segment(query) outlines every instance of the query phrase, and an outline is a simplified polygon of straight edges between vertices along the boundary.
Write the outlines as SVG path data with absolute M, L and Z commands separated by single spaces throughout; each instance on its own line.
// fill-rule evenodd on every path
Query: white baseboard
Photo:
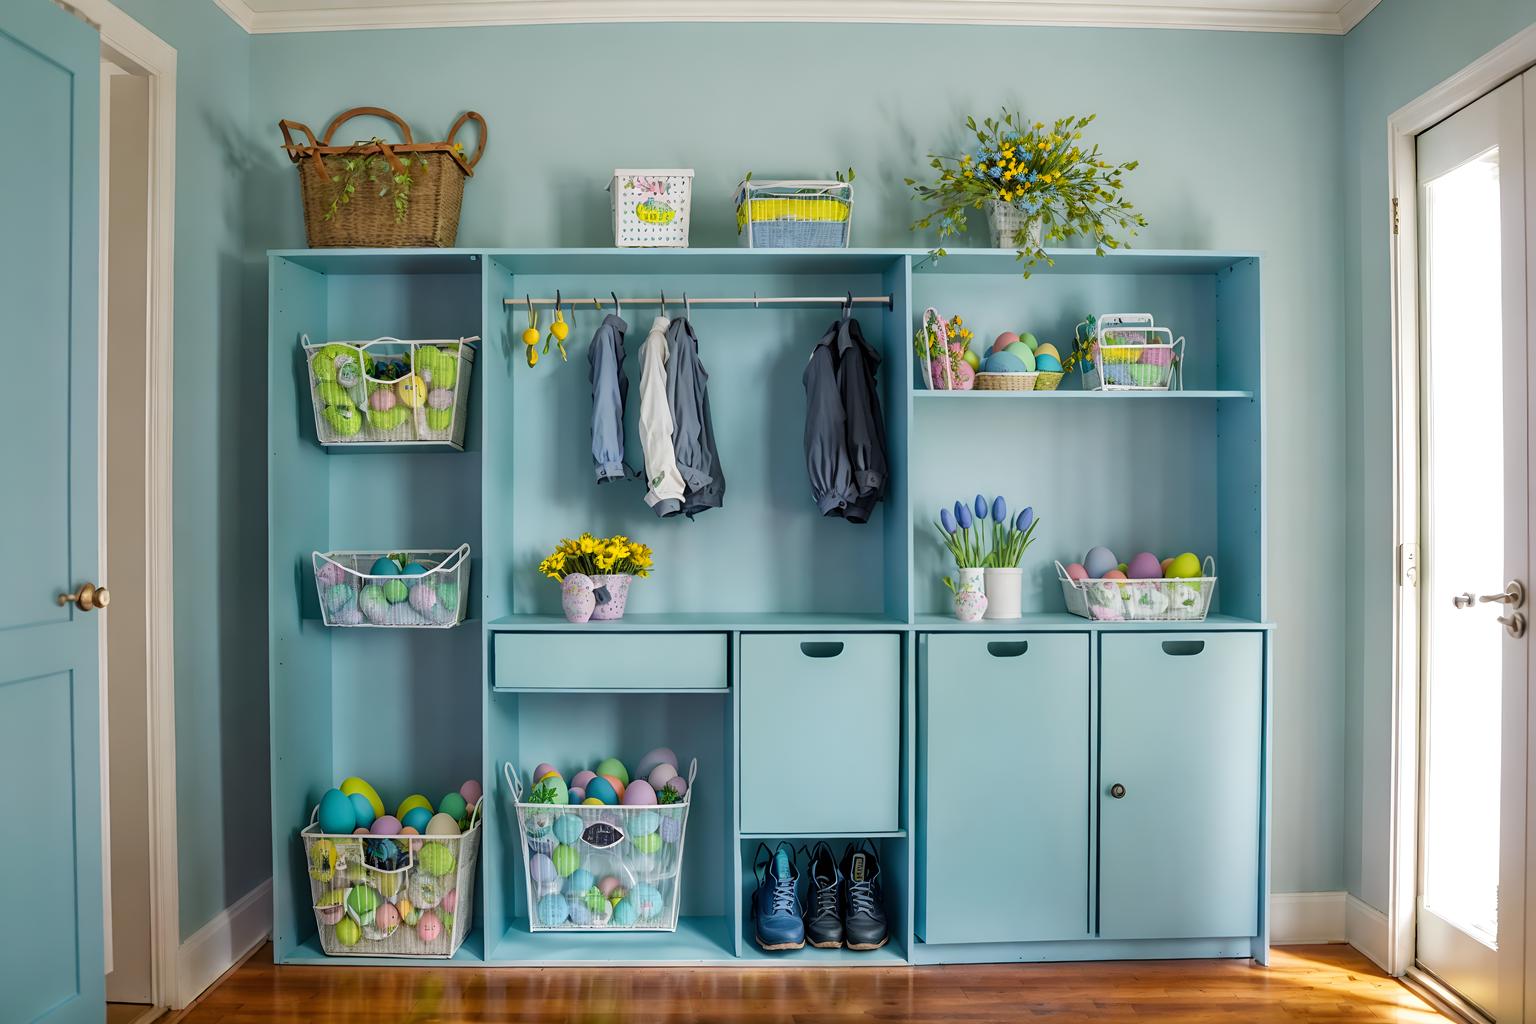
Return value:
M 1345 914 L 1345 935 L 1348 942 L 1384 970 L 1388 969 L 1389 950 L 1391 946 L 1389 929 L 1386 915 L 1352 895 L 1347 895 Z
M 272 881 L 268 879 L 217 915 L 180 946 L 178 954 L 178 997 L 173 1009 L 182 1009 L 199 996 L 224 973 L 271 934 L 272 922 Z
M 1272 893 L 1270 897 L 1270 941 L 1272 945 L 1343 942 L 1346 938 L 1345 915 L 1346 892 L 1320 892 Z

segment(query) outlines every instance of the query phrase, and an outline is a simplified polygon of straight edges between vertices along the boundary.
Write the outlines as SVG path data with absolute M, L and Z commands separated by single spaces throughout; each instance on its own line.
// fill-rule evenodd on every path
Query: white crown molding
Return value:
M 1231 0 L 1224 2 L 1163 3 L 1140 0 L 1103 0 L 1091 3 L 1062 0 L 740 0 L 726 5 L 714 0 L 532 0 L 454 0 L 400 4 L 386 2 L 357 6 L 318 6 L 303 10 L 258 11 L 243 0 L 212 0 L 241 27 L 252 34 L 351 30 L 632 22 L 750 22 L 888 23 L 1189 29 L 1327 34 L 1342 34 L 1363 18 L 1380 0 L 1342 0 L 1338 11 L 1304 11 Z

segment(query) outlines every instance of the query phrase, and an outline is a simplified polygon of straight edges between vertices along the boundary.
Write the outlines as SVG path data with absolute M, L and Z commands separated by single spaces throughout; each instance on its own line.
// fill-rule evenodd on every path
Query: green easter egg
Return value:
M 621 761 L 613 757 L 603 759 L 598 763 L 594 770 L 598 776 L 612 776 L 619 779 L 626 787 L 631 781 L 628 771 Z
M 554 851 L 551 858 L 556 869 L 562 877 L 569 877 L 580 865 L 580 856 L 575 847 L 567 845 L 558 845 Z
M 652 832 L 647 834 L 630 837 L 630 842 L 636 851 L 643 854 L 654 854 L 658 852 L 663 844 L 659 832 Z
M 449 611 L 457 611 L 459 600 L 459 588 L 457 583 L 451 582 L 443 582 L 438 584 L 436 590 L 438 603 Z
M 417 854 L 417 862 L 423 870 L 436 877 L 440 877 L 450 874 L 456 868 L 456 857 L 447 844 L 440 842 L 426 842 Z
M 588 910 L 595 914 L 600 914 L 609 908 L 608 901 L 599 888 L 593 886 L 582 896 L 582 900 Z
M 432 381 L 433 386 L 450 390 L 454 389 L 457 381 L 458 359 L 456 355 L 439 350 L 441 357 L 433 370 Z
M 1025 332 L 1019 336 L 1019 342 L 1027 346 L 1032 352 L 1038 349 L 1039 343 L 1037 337 L 1029 332 Z
M 361 416 L 356 408 L 349 404 L 344 406 L 340 405 L 330 405 L 325 408 L 323 414 L 324 418 L 338 436 L 347 437 L 354 436 L 361 430 L 362 422 Z
M 434 431 L 445 431 L 451 428 L 453 420 L 453 409 L 451 406 L 443 409 L 428 408 L 425 413 L 425 421 L 427 429 Z
M 361 940 L 361 926 L 350 917 L 344 917 L 335 924 L 335 938 L 341 945 L 349 947 L 354 946 Z
M 350 407 L 355 404 L 346 389 L 333 382 L 322 382 L 317 389 L 317 394 L 323 404 Z
M 370 427 L 377 431 L 388 432 L 397 429 L 411 418 L 411 410 L 402 405 L 397 405 L 389 409 L 372 412 L 369 419 Z
M 365 885 L 358 885 L 351 888 L 348 892 L 346 899 L 346 908 L 361 920 L 366 921 L 371 917 L 383 900 L 381 893 L 375 888 Z
M 389 603 L 396 604 L 404 601 L 408 598 L 409 590 L 405 582 L 399 578 L 390 580 L 382 587 L 383 595 Z
M 451 792 L 443 797 L 438 806 L 439 812 L 447 814 L 456 820 L 465 817 L 467 808 L 466 802 L 459 792 Z
M 321 382 L 334 382 L 337 376 L 335 358 L 328 357 L 326 351 L 322 350 L 314 354 L 310 361 L 311 372 L 315 380 Z

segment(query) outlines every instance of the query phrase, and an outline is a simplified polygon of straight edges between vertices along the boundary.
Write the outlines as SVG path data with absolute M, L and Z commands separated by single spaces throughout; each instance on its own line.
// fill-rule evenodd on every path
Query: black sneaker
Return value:
M 880 879 L 879 860 L 872 844 L 865 840 L 846 848 L 841 868 L 845 886 L 843 930 L 846 946 L 852 950 L 873 950 L 884 946 L 889 938 Z
M 843 946 L 844 930 L 842 918 L 842 875 L 830 848 L 825 841 L 816 844 L 810 855 L 808 901 L 804 921 L 805 936 L 812 945 L 819 948 L 839 948 Z

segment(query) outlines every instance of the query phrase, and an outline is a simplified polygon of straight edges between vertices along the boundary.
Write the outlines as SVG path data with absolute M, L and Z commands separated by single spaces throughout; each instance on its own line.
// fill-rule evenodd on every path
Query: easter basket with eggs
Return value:
M 310 882 L 311 896 L 322 951 L 331 956 L 451 958 L 473 929 L 475 876 L 482 829 L 479 782 L 467 782 L 459 791 L 444 797 L 435 812 L 427 798 L 414 794 L 402 802 L 394 815 L 388 814 L 374 789 L 361 779 L 347 779 L 340 788 L 328 790 L 300 833 Z
M 347 341 L 316 344 L 303 335 L 301 345 L 307 365 L 317 439 L 323 446 L 381 444 L 447 444 L 462 451 L 468 406 L 477 337 L 430 341 L 405 341 L 387 336 L 364 342 Z
M 1144 313 L 1121 313 L 1086 318 L 1077 327 L 1078 364 L 1084 390 L 1111 391 L 1183 389 L 1182 371 L 1185 340 L 1182 336 L 1176 339 L 1168 328 L 1155 326 L 1152 315 Z
M 684 842 L 697 761 L 690 762 L 686 779 L 677 775 L 675 754 L 663 747 L 640 760 L 632 780 L 620 761 L 611 757 L 595 766 L 597 771 L 576 772 L 568 785 L 557 769 L 541 763 L 532 773 L 533 783 L 527 791 L 512 764 L 504 764 L 507 792 L 517 815 L 531 931 L 675 931 L 678 923 Z
M 1217 581 L 1213 559 L 1208 555 L 1203 561 L 1190 552 L 1159 562 L 1150 552 L 1137 555 L 1124 567 L 1102 568 L 1114 564 L 1106 548 L 1094 548 L 1082 562 L 1065 566 L 1058 561 L 1055 565 L 1069 613 L 1097 621 L 1203 621 L 1211 608 Z
M 465 544 L 451 550 L 367 551 L 312 552 L 312 560 L 322 619 L 327 626 L 347 627 L 451 628 L 464 622 L 469 586 L 470 548 Z

